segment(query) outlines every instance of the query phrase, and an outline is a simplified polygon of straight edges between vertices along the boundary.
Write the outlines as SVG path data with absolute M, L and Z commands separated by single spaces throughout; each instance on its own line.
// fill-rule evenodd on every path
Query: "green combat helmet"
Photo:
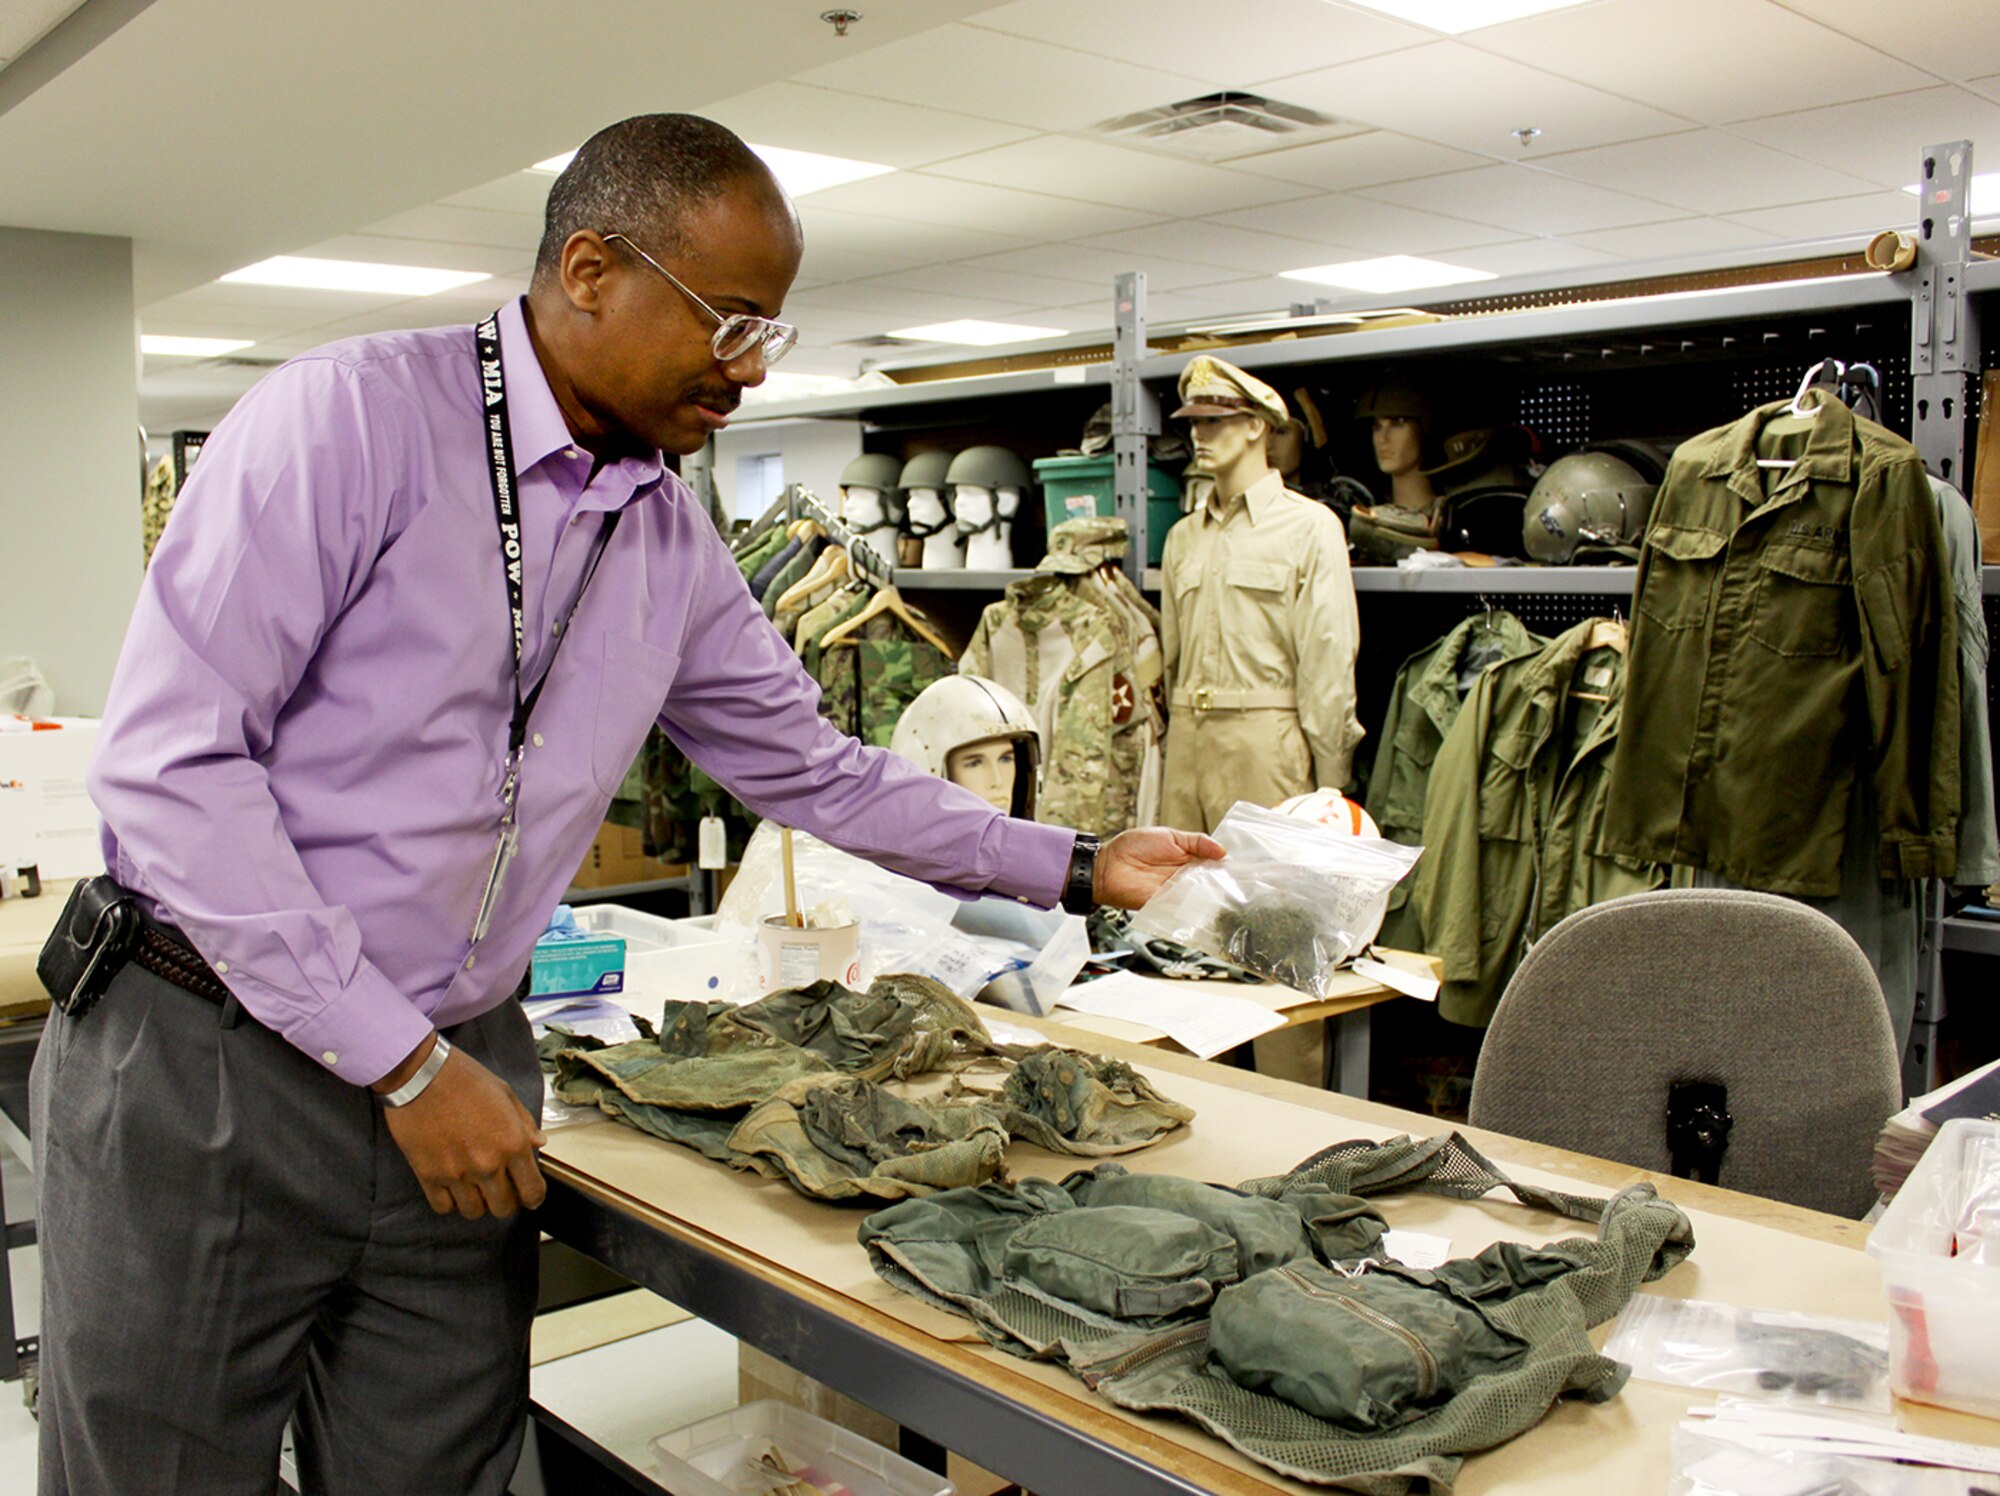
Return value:
M 864 453 L 852 460 L 840 474 L 839 485 L 843 489 L 851 487 L 869 487 L 888 494 L 897 491 L 906 464 L 888 454 Z
M 944 482 L 945 486 L 972 485 L 995 491 L 1005 488 L 1026 492 L 1032 485 L 1032 476 L 1026 463 L 1013 451 L 996 445 L 980 445 L 967 448 L 951 459 L 945 471 Z
M 1658 486 L 1623 458 L 1604 452 L 1589 451 L 1562 457 L 1548 467 L 1533 488 L 1523 518 L 1523 542 L 1528 555 L 1538 562 L 1562 564 L 1580 559 L 1603 561 L 1618 557 L 1636 561 L 1638 544 L 1649 521 Z

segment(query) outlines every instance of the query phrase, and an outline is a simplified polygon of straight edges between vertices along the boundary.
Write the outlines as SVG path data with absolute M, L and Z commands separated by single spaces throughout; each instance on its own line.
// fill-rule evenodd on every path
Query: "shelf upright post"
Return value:
M 1127 271 L 1116 276 L 1114 300 L 1114 354 L 1112 376 L 1112 421 L 1116 512 L 1126 520 L 1131 541 L 1123 564 L 1134 585 L 1142 585 L 1149 552 L 1148 518 L 1149 500 L 1149 438 L 1161 431 L 1160 403 L 1140 378 L 1139 367 L 1147 352 L 1146 274 L 1142 271 Z
M 1975 303 L 1965 289 L 1966 272 L 1971 260 L 1972 223 L 1969 199 L 1972 181 L 1972 142 L 1958 141 L 1925 149 L 1919 162 L 1920 207 L 1911 309 L 1914 443 L 1929 469 L 1963 490 L 1969 482 L 1966 409 L 1969 378 L 1978 375 L 1981 347 Z

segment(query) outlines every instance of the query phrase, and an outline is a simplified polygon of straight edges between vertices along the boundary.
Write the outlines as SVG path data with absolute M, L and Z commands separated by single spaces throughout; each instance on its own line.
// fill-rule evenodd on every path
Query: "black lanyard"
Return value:
M 530 718 L 553 669 L 555 656 L 569 632 L 568 625 L 579 607 L 624 511 L 607 512 L 597 545 L 570 609 L 556 625 L 556 644 L 548 666 L 530 690 L 522 692 L 525 633 L 523 566 L 516 475 L 507 416 L 505 381 L 496 311 L 475 327 L 476 350 L 485 419 L 485 440 L 510 617 L 514 666 L 512 676 L 513 704 L 502 798 L 511 820 L 515 790 Z

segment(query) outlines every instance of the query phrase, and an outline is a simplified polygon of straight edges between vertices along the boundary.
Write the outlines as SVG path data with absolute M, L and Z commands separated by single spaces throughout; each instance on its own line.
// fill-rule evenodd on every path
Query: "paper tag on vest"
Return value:
M 1373 979 L 1401 993 L 1423 1001 L 1436 1001 L 1441 985 L 1436 978 L 1382 961 L 1357 956 L 1351 963 L 1351 969 L 1356 973 Z
M 700 820 L 698 831 L 698 867 L 705 870 L 721 870 L 727 866 L 727 845 L 725 824 L 722 819 L 713 815 L 707 815 Z

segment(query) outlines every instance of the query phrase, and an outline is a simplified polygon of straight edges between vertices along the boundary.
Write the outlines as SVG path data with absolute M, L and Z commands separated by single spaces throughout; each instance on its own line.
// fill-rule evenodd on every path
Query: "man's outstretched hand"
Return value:
M 1207 835 L 1161 828 L 1139 828 L 1120 833 L 1103 846 L 1095 864 L 1095 896 L 1097 903 L 1127 909 L 1138 909 L 1180 868 L 1194 862 L 1223 858 L 1225 849 Z

